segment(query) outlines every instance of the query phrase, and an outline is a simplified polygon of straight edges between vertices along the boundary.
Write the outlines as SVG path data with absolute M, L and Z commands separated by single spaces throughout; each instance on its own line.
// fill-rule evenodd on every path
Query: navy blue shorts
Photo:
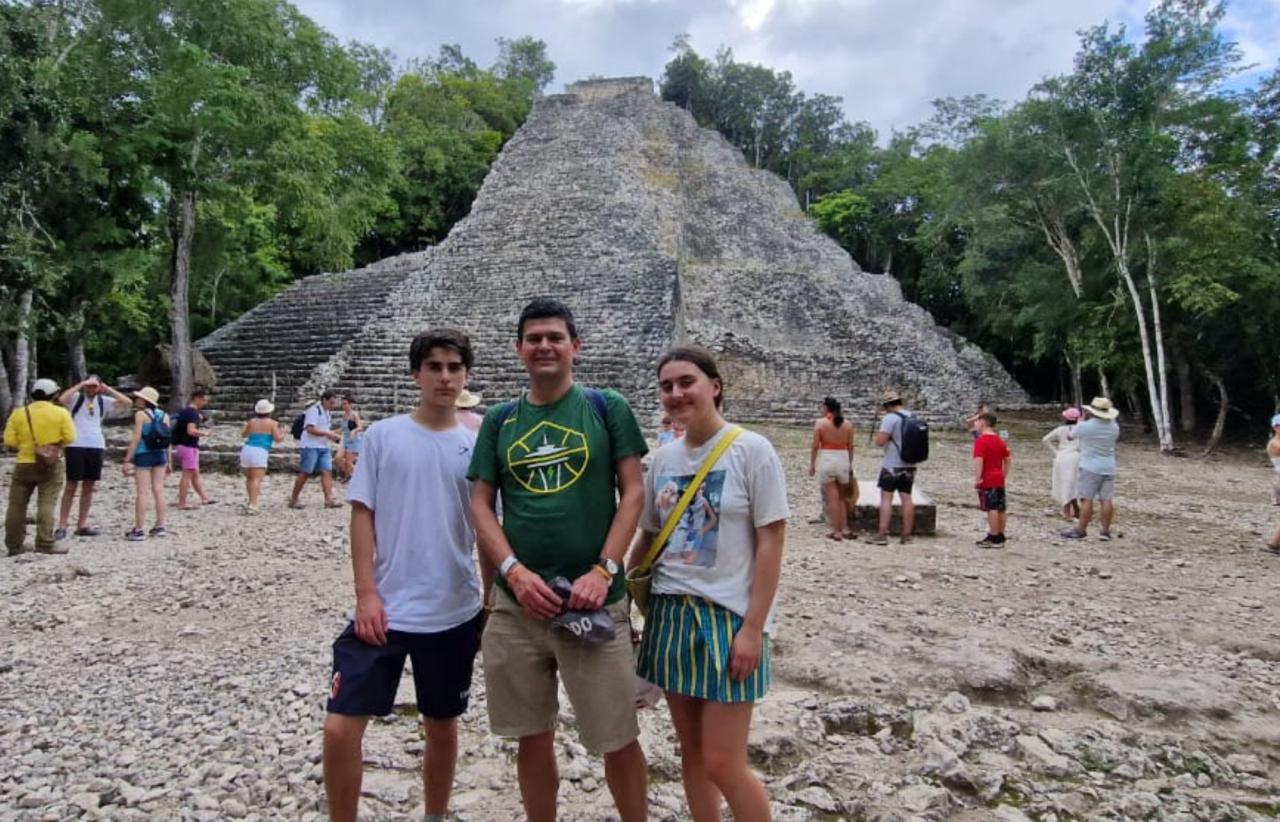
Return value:
M 66 469 L 66 478 L 68 482 L 97 482 L 101 480 L 104 462 L 104 449 L 69 446 L 65 449 Z
M 333 643 L 333 668 L 327 712 L 355 716 L 385 716 L 392 712 L 406 658 L 411 660 L 419 714 L 429 719 L 450 719 L 461 715 L 468 706 L 475 657 L 479 649 L 481 613 L 471 620 L 444 632 L 424 634 L 387 630 L 387 643 L 382 646 L 369 645 L 356 636 L 352 622 Z

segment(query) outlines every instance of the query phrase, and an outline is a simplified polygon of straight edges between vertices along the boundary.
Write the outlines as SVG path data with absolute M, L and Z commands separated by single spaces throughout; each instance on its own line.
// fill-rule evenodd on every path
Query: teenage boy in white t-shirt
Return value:
M 426 738 L 423 773 L 426 822 L 440 822 L 447 812 L 457 759 L 457 718 L 467 707 L 482 622 L 482 591 L 471 549 L 476 539 L 470 511 L 471 486 L 466 476 L 477 436 L 456 420 L 455 401 L 465 386 L 474 357 L 467 335 L 443 328 L 418 334 L 410 348 L 411 374 L 422 392 L 416 411 L 377 422 L 366 431 L 360 464 L 349 485 L 346 498 L 351 507 L 351 545 L 356 597 L 355 618 L 333 644 L 333 669 L 324 735 L 324 779 L 332 822 L 355 822 L 363 776 L 362 739 L 369 717 L 390 714 L 406 658 L 411 659 L 416 694 Z

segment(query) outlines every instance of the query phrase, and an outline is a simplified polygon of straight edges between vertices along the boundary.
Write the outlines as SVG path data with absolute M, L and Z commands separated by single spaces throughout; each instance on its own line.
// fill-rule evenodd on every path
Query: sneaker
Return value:
M 991 547 L 999 544 L 999 542 L 995 536 L 989 533 L 975 543 L 978 547 Z
M 905 545 L 910 544 L 914 541 L 914 537 L 911 535 L 901 535 L 899 541 L 899 545 Z
M 1105 542 L 1110 541 L 1112 538 L 1109 532 L 1104 530 L 1100 532 L 1098 536 L 1098 540 Z
M 168 533 L 165 526 L 158 525 L 150 529 L 148 533 L 150 537 L 165 537 Z
M 129 541 L 142 541 L 146 539 L 146 534 L 143 530 L 135 528 L 125 533 L 125 539 Z
M 1087 537 L 1087 533 L 1076 528 L 1072 528 L 1059 532 L 1059 537 L 1066 539 L 1084 539 Z
M 1007 539 L 1005 535 L 1003 533 L 992 536 L 998 545 L 1003 545 L 1006 543 Z
M 887 545 L 888 541 L 887 536 L 878 534 L 866 537 L 866 543 L 874 545 Z
M 250 505 L 246 504 L 243 509 L 244 514 L 249 515 L 256 515 L 260 512 L 256 505 Z
M 55 541 L 60 541 L 66 538 L 68 533 L 65 528 L 57 528 L 54 533 L 54 537 Z
M 101 531 L 97 528 L 92 526 L 86 526 L 86 527 L 75 529 L 74 535 L 80 537 L 92 537 L 100 535 Z

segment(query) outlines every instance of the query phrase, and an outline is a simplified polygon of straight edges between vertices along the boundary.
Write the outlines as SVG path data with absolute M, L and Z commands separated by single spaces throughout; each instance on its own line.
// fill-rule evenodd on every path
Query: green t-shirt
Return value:
M 612 390 L 602 391 L 608 408 L 603 421 L 579 385 L 575 384 L 565 396 L 550 405 L 534 405 L 522 397 L 497 430 L 497 419 L 504 404 L 491 407 L 483 420 L 467 478 L 489 482 L 501 491 L 504 532 L 520 562 L 546 580 L 562 575 L 571 582 L 590 570 L 599 558 L 617 506 L 615 463 L 623 458 L 644 455 L 649 449 L 627 400 Z M 622 597 L 626 587 L 623 573 L 615 576 L 607 601 L 614 602 Z

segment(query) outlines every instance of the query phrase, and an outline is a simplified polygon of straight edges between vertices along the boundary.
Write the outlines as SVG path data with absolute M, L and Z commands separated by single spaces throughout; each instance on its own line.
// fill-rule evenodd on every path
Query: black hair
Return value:
M 845 420 L 841 411 L 841 405 L 835 398 L 827 396 L 823 401 L 825 408 L 832 413 L 832 422 L 837 429 L 841 428 Z
M 517 332 L 517 341 L 522 341 L 526 321 L 531 320 L 557 318 L 564 320 L 571 340 L 579 339 L 575 321 L 571 310 L 565 305 L 557 300 L 550 298 L 537 298 L 525 306 L 519 317 Z
M 335 397 L 340 396 L 340 392 L 334 389 L 326 389 L 321 396 L 321 401 L 326 402 Z
M 700 370 L 709 378 L 720 382 L 720 390 L 714 398 L 714 403 L 717 410 L 721 407 L 723 397 L 724 383 L 713 355 L 708 351 L 698 347 L 686 346 L 669 349 L 660 359 L 657 365 L 656 372 L 660 375 L 662 369 L 666 364 L 677 361 L 690 363 Z
M 420 370 L 422 363 L 433 348 L 443 348 L 460 354 L 463 366 L 469 370 L 473 367 L 474 357 L 469 336 L 463 332 L 455 329 L 439 328 L 420 332 L 412 341 L 409 352 L 410 367 L 413 372 Z
M 203 397 L 208 397 L 209 393 L 207 389 L 198 387 L 191 391 L 190 400 L 194 400 Z

